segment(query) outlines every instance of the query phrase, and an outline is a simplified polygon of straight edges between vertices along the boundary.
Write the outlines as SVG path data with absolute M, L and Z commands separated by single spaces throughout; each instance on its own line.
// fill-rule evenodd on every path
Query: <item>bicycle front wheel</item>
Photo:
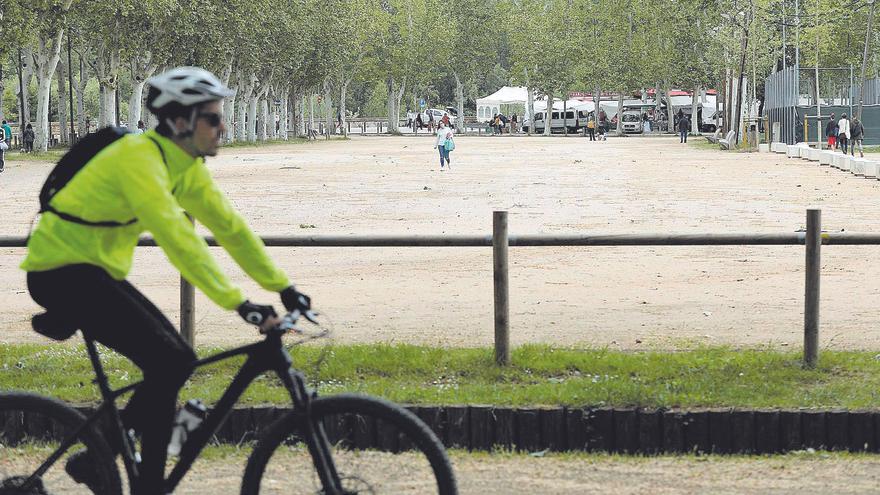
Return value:
M 425 424 L 408 410 L 382 399 L 351 394 L 341 394 L 312 400 L 310 421 L 322 427 L 326 433 L 330 455 L 345 494 L 424 494 L 457 495 L 457 489 L 451 465 L 442 444 Z M 242 484 L 242 495 L 317 494 L 332 493 L 331 489 L 323 487 L 314 469 L 309 469 L 313 462 L 299 431 L 306 418 L 294 411 L 274 423 L 259 441 L 248 462 Z
M 86 417 L 58 400 L 29 393 L 0 393 L 0 495 L 54 495 L 59 494 L 84 495 L 88 494 L 121 495 L 121 482 L 117 466 L 106 442 L 93 426 L 82 427 Z M 90 486 L 78 483 L 66 472 L 65 466 L 71 455 L 82 450 L 87 450 Z M 47 465 L 42 473 L 27 482 L 34 474 L 58 449 L 65 440 L 70 444 L 55 460 Z

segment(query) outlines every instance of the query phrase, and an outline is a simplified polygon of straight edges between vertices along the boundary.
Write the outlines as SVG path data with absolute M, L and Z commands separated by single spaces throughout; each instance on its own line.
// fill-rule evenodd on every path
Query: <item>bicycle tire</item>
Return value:
M 59 400 L 26 392 L 0 392 L 0 442 L 10 456 L 15 449 L 8 447 L 31 447 L 43 442 L 59 442 L 86 421 L 86 416 Z M 64 457 L 55 461 L 41 480 L 43 491 L 16 489 L 49 455 L 43 456 L 25 462 L 27 466 L 18 467 L 15 460 L 3 464 L 5 470 L 18 468 L 21 472 L 0 472 L 0 495 L 31 495 L 37 493 L 64 494 L 93 493 L 104 495 L 122 495 L 122 485 L 118 468 L 110 448 L 104 438 L 92 424 L 77 435 L 77 443 L 66 451 L 68 455 L 76 450 L 76 444 L 88 449 L 96 474 L 96 488 L 94 492 L 84 485 L 78 484 L 67 475 L 64 469 Z M 52 486 L 45 486 L 50 478 Z
M 373 453 L 377 460 L 387 460 L 387 456 L 392 456 L 400 454 L 412 457 L 414 453 L 421 453 L 426 458 L 419 462 L 422 471 L 431 470 L 436 486 L 429 491 L 423 486 L 415 487 L 413 493 L 436 493 L 440 495 L 458 495 L 454 474 L 444 447 L 431 430 L 413 413 L 391 402 L 378 398 L 353 394 L 340 394 L 314 399 L 311 403 L 311 418 L 321 418 L 328 430 L 328 436 L 333 448 L 341 448 L 347 455 L 360 456 L 350 452 Z M 304 417 L 297 412 L 292 411 L 273 423 L 260 438 L 248 461 L 242 483 L 242 495 L 266 494 L 269 490 L 260 490 L 269 486 L 264 481 L 267 464 L 289 438 L 294 439 Z M 388 428 L 396 434 L 385 435 L 385 442 L 393 441 L 395 446 L 385 445 L 379 435 L 371 433 L 368 440 L 356 440 L 357 430 L 365 425 L 375 425 L 375 429 Z M 347 477 L 349 468 L 337 453 L 333 458 L 340 477 Z M 391 474 L 388 470 L 401 467 L 405 462 L 391 461 L 382 472 L 383 477 Z M 409 493 L 399 486 L 394 486 L 387 493 Z M 371 487 L 369 493 L 386 493 Z M 348 488 L 345 493 L 358 493 L 358 491 Z M 284 486 L 285 493 L 290 493 L 291 486 Z M 306 493 L 325 493 L 320 489 Z M 304 470 L 302 466 L 294 466 L 295 470 Z M 345 425 L 354 426 L 350 432 Z M 404 480 L 409 484 L 418 480 Z M 357 422 L 346 422 L 355 417 Z M 318 476 L 312 474 L 313 483 Z M 366 482 L 358 477 L 357 481 Z

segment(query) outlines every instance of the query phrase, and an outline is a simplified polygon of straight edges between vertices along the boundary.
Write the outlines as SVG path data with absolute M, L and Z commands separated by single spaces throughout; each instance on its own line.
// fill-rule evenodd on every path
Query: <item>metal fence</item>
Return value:
M 804 352 L 804 364 L 815 367 L 818 357 L 820 266 L 821 245 L 880 245 L 880 234 L 828 233 L 821 232 L 821 210 L 809 209 L 806 215 L 806 231 L 776 234 L 741 233 L 737 234 L 632 234 L 610 235 L 565 234 L 555 235 L 509 235 L 507 211 L 493 213 L 493 234 L 483 236 L 333 236 L 276 236 L 262 237 L 267 246 L 294 247 L 493 247 L 495 357 L 499 364 L 509 364 L 509 276 L 508 247 L 621 246 L 664 246 L 805 245 Z M 181 282 L 181 332 L 190 344 L 194 344 L 194 295 L 192 285 Z M 26 237 L 0 236 L 0 247 L 26 247 Z M 138 246 L 157 246 L 153 238 L 143 238 Z M 205 237 L 210 246 L 218 245 L 213 237 Z
M 765 80 L 765 98 L 764 113 L 767 119 L 772 141 L 783 142 L 790 144 L 795 144 L 795 128 L 797 124 L 796 108 L 798 103 L 799 93 L 799 70 L 794 67 L 788 67 L 782 70 L 773 73 Z

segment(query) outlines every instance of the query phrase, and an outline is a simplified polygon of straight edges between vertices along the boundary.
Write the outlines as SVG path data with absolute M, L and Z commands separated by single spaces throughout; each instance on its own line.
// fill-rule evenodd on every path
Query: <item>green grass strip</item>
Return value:
M 293 349 L 294 362 L 324 394 L 352 391 L 381 396 L 404 404 L 490 404 L 508 406 L 545 406 L 568 405 L 671 407 L 809 407 L 880 408 L 880 356 L 867 352 L 823 351 L 818 369 L 802 369 L 799 353 L 764 349 L 738 349 L 715 347 L 679 352 L 625 352 L 597 349 L 572 349 L 533 345 L 515 348 L 510 368 L 495 367 L 490 349 L 433 348 L 408 345 L 343 345 L 327 347 L 301 347 Z M 95 402 L 98 396 L 83 345 L 4 345 L 0 346 L 0 389 L 28 390 L 79 403 Z M 243 360 L 238 358 L 200 369 L 182 393 L 184 398 L 198 397 L 211 402 L 218 399 Z M 259 378 L 244 395 L 245 404 L 286 404 L 290 401 L 274 376 Z M 108 374 L 116 387 L 139 380 L 139 370 L 121 356 L 105 350 L 103 355 Z M 201 357 L 220 349 L 200 349 Z

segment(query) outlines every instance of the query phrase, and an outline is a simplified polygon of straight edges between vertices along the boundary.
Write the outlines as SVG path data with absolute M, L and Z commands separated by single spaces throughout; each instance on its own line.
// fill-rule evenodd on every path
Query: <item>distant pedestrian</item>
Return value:
M 595 141 L 596 123 L 591 113 L 586 128 L 590 141 Z
M 429 131 L 433 134 L 435 130 L 435 120 L 433 116 L 433 113 L 429 110 L 427 111 L 428 121 L 428 125 Z
M 145 123 L 141 120 L 139 120 L 137 124 L 137 129 L 133 132 L 136 134 L 141 134 L 145 132 Z
M 11 146 L 12 140 L 12 131 L 10 126 L 6 120 L 2 120 L 2 131 L 6 142 L 8 146 Z
M 24 144 L 24 150 L 27 154 L 33 152 L 33 144 L 35 140 L 35 134 L 32 125 L 28 123 L 22 136 Z
M 451 127 L 447 127 L 442 121 L 439 124 L 434 148 L 438 150 L 440 157 L 440 168 L 442 172 L 444 169 L 444 163 L 451 170 L 450 152 L 454 149 L 454 133 Z
M 851 136 L 850 123 L 847 117 L 847 114 L 843 113 L 841 118 L 837 124 L 838 128 L 837 133 L 837 140 L 839 148 L 841 148 L 843 153 L 846 154 L 848 150 L 848 143 Z
M 642 119 L 643 121 L 643 132 L 646 133 L 651 133 L 652 129 L 651 128 L 651 122 L 647 114 L 648 113 L 643 113 Z
M 517 131 L 517 127 L 518 119 L 517 114 L 513 114 L 510 119 L 510 130 L 511 134 L 515 134 Z
M 5 139 L 5 131 L 0 130 L 0 172 L 3 172 L 5 164 L 5 152 L 8 148 L 8 144 Z
M 859 148 L 860 157 L 864 158 L 863 149 L 864 127 L 859 118 L 852 118 L 850 150 L 852 156 L 854 156 L 855 148 Z
M 678 120 L 678 126 L 680 134 L 680 143 L 687 143 L 687 139 L 690 126 L 690 121 L 687 115 L 680 112 Z
M 825 132 L 829 147 L 833 152 L 836 148 L 837 136 L 837 122 L 835 119 L 835 115 L 836 114 L 832 113 L 826 126 Z
M 443 116 L 442 116 L 441 120 L 446 127 L 449 127 L 450 125 L 450 119 L 448 113 L 444 112 Z

